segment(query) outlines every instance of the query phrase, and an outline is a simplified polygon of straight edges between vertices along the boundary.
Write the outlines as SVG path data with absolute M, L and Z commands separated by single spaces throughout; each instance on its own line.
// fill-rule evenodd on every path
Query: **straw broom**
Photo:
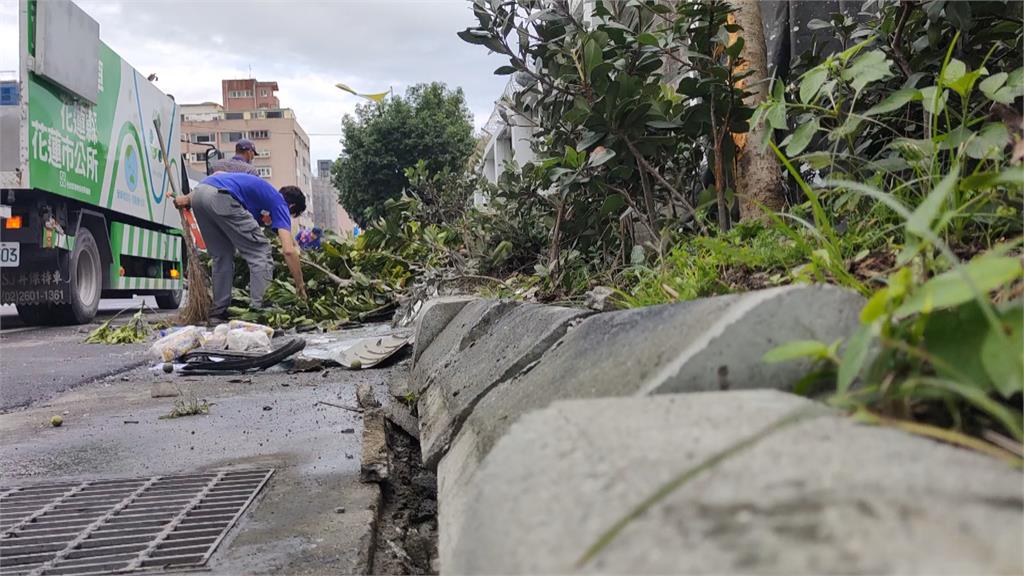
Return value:
M 182 234 L 188 257 L 188 268 L 187 272 L 188 286 L 188 298 L 185 306 L 179 313 L 178 322 L 185 324 L 205 324 L 208 320 L 210 310 L 212 306 L 212 298 L 209 287 L 210 283 L 204 267 L 201 262 L 199 253 L 194 244 L 188 222 L 185 216 L 185 208 L 179 208 L 179 215 L 181 219 Z M 162 159 L 166 170 L 173 198 L 180 194 L 175 174 L 171 167 L 165 143 L 161 131 L 159 118 L 155 118 L 156 135 L 160 146 Z

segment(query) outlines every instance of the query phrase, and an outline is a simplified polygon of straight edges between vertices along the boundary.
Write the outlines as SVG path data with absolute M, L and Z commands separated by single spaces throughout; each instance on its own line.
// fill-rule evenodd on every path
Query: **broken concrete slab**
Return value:
M 424 462 L 430 467 L 434 466 L 452 438 L 476 404 L 491 388 L 512 377 L 534 362 L 564 335 L 572 322 L 587 315 L 588 311 L 535 304 L 517 304 L 502 302 L 481 302 L 467 305 L 435 340 L 414 370 L 414 381 L 418 376 L 425 380 L 418 401 L 421 446 Z
M 419 441 L 419 425 L 418 420 L 404 403 L 397 401 L 392 401 L 383 407 L 385 417 L 392 423 L 399 427 L 413 438 Z
M 760 361 L 765 352 L 787 341 L 812 339 L 830 342 L 847 335 L 858 325 L 863 298 L 851 291 L 827 286 L 794 286 L 659 306 L 599 314 L 582 321 L 528 372 L 497 386 L 478 403 L 451 444 L 448 457 L 438 465 L 444 470 L 440 491 L 464 489 L 476 465 L 514 421 L 528 411 L 545 407 L 555 400 L 658 393 L 749 388 L 788 389 L 808 372 L 809 363 L 800 361 L 770 365 Z M 421 410 L 423 425 L 428 425 L 432 414 Z
M 865 573 L 966 574 L 1023 573 L 1020 543 L 1024 538 L 1024 507 L 1021 472 L 989 457 L 888 428 L 863 426 L 834 413 L 804 419 L 767 435 L 763 429 L 814 403 L 786 393 L 761 390 L 564 401 L 522 417 L 494 447 L 465 493 L 440 495 L 441 526 L 440 557 L 444 573 L 619 573 L 784 574 Z M 584 553 L 611 527 L 669 482 L 739 442 L 753 436 L 760 441 L 693 477 L 636 517 L 587 562 L 577 565 Z
M 414 365 L 421 354 L 433 341 L 436 337 L 467 304 L 479 299 L 476 296 L 447 296 L 435 298 L 423 302 L 416 315 L 416 325 L 414 338 L 413 363 Z

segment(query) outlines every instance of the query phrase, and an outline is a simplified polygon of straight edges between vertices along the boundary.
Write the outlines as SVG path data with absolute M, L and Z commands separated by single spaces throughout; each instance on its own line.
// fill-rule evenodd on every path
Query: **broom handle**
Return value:
M 180 193 L 175 176 L 170 164 L 165 143 L 161 131 L 159 116 L 154 121 L 156 135 L 161 151 L 161 156 L 169 181 L 172 193 L 172 198 L 178 196 Z M 190 228 L 184 212 L 184 208 L 178 208 L 179 214 L 181 221 L 183 236 L 191 263 L 199 264 L 200 260 L 198 252 L 193 243 Z

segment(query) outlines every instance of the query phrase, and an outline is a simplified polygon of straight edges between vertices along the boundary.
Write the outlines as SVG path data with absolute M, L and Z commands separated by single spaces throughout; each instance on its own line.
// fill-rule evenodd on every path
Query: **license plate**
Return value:
M 19 266 L 20 260 L 20 243 L 16 242 L 0 242 L 0 267 L 15 267 Z

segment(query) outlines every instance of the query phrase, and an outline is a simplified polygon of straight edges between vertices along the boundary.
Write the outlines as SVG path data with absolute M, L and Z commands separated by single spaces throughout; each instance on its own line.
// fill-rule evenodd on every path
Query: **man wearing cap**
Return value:
M 252 141 L 244 138 L 236 142 L 235 149 L 236 153 L 234 157 L 230 159 L 222 159 L 211 163 L 210 168 L 212 172 L 222 172 L 245 173 L 255 176 L 259 176 L 257 169 L 252 165 L 252 161 L 256 154 L 255 146 Z
M 236 250 L 248 264 L 250 275 L 250 305 L 254 310 L 262 307 L 264 294 L 273 277 L 273 262 L 270 243 L 261 230 L 259 222 L 263 212 L 269 215 L 270 227 L 276 231 L 285 261 L 292 275 L 297 295 L 303 299 L 307 298 L 299 258 L 299 252 L 291 233 L 291 217 L 298 217 L 306 208 L 305 196 L 296 186 L 284 186 L 279 191 L 263 178 L 242 173 L 219 172 L 205 178 L 190 194 L 174 197 L 174 203 L 178 208 L 191 207 L 201 231 L 212 260 L 213 302 L 211 317 L 225 319 L 230 302 L 234 271 L 234 258 Z

